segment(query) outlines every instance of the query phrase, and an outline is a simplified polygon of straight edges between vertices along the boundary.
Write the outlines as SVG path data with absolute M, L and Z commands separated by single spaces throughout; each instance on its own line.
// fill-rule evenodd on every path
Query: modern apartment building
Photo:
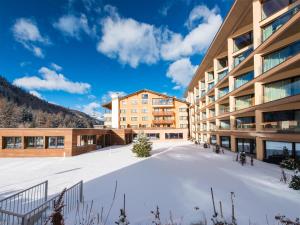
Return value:
M 149 90 L 141 90 L 122 97 L 117 96 L 119 95 L 112 96 L 112 101 L 103 105 L 105 109 L 110 111 L 110 113 L 105 112 L 105 119 L 104 124 L 106 127 L 119 128 L 132 128 L 137 133 L 140 131 L 147 133 L 150 138 L 162 140 L 169 139 L 188 139 L 188 103 L 182 100 Z
M 214 144 L 218 144 L 233 151 L 245 151 L 249 154 L 255 155 L 257 159 L 278 163 L 282 158 L 286 149 L 292 157 L 300 159 L 300 14 L 300 0 L 236 0 L 206 53 L 186 91 L 185 96 L 190 105 L 190 132 L 193 139 Z

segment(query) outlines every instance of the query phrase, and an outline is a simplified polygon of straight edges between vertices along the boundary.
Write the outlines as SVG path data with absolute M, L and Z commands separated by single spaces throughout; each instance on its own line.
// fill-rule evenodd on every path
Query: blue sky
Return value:
M 109 100 L 109 95 L 114 92 L 122 94 L 129 93 L 145 88 L 182 98 L 185 88 L 202 58 L 211 41 L 230 8 L 233 0 L 93 0 L 29 0 L 25 1 L 13 0 L 2 0 L 0 6 L 0 74 L 5 77 L 11 82 L 48 101 L 68 107 L 81 110 L 90 114 L 100 116 L 101 110 L 99 106 L 104 102 Z

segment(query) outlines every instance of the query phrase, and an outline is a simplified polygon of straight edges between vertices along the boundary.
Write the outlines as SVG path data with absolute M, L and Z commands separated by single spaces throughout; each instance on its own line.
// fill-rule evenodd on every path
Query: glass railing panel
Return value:
M 228 69 L 227 69 L 223 71 L 219 73 L 218 74 L 218 81 L 222 80 L 228 73 Z
M 249 82 L 249 81 L 253 80 L 254 76 L 254 71 L 250 71 L 252 72 L 249 72 L 240 76 L 239 76 L 235 78 L 234 85 L 235 89 L 236 89 Z
M 240 54 L 234 57 L 234 61 L 233 66 L 235 67 L 237 66 L 249 56 L 253 51 L 253 47 L 250 47 L 250 48 L 246 50 Z

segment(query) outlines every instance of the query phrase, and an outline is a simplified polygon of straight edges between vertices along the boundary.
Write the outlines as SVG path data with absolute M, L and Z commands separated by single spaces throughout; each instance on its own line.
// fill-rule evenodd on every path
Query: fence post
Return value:
M 81 179 L 80 184 L 80 202 L 83 202 L 83 182 Z
M 48 195 L 48 179 L 45 183 L 45 201 L 47 201 Z

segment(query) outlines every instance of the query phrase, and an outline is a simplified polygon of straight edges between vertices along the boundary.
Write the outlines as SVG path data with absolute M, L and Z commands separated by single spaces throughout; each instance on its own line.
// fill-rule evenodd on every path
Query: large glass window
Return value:
M 287 111 L 264 112 L 263 115 L 263 119 L 264 123 L 263 124 L 263 128 L 268 129 L 274 129 L 283 131 L 287 131 L 291 132 L 292 131 L 296 132 L 296 131 L 300 132 L 300 110 L 289 110 Z
M 220 127 L 218 127 L 222 130 L 230 130 L 230 120 L 221 120 L 220 123 Z
M 235 90 L 237 88 L 238 88 L 243 85 L 250 81 L 254 78 L 254 71 L 250 71 L 250 72 L 243 74 L 235 78 L 234 83 Z
M 234 57 L 234 67 L 238 66 L 242 61 L 243 61 L 252 53 L 253 49 L 252 47 L 250 48 L 238 55 Z
M 165 133 L 165 139 L 183 139 L 183 133 Z
M 28 137 L 26 138 L 27 142 L 27 147 L 30 148 L 43 148 L 44 146 L 44 137 L 40 136 L 36 136 L 32 137 Z
M 211 135 L 210 139 L 210 143 L 214 145 L 217 143 L 216 135 Z
M 279 11 L 285 7 L 297 1 L 295 0 L 263 0 L 262 3 L 262 19 L 264 19 Z
M 160 134 L 158 133 L 147 133 L 146 136 L 151 140 L 159 140 L 160 138 Z
M 51 148 L 64 148 L 64 137 L 62 136 L 55 136 L 51 137 L 47 137 L 48 139 L 48 147 Z
M 236 97 L 235 100 L 235 109 L 238 110 L 239 110 L 250 107 L 254 105 L 254 95 L 252 94 L 243 96 L 239 97 Z
M 231 147 L 231 145 L 230 136 L 222 136 L 220 137 L 221 145 L 220 143 L 221 147 L 227 148 L 225 149 L 230 149 Z
M 252 31 L 251 31 L 249 32 L 248 32 L 244 34 L 233 39 L 234 43 L 234 52 L 238 51 L 252 44 L 253 42 L 253 38 Z
M 289 11 L 278 18 L 271 23 L 267 25 L 262 28 L 262 37 L 263 41 L 267 40 L 270 36 L 286 23 L 288 21 L 299 11 L 300 7 L 300 5 L 297 6 L 290 10 Z
M 227 56 L 223 58 L 217 60 L 218 62 L 217 66 L 218 70 L 220 70 L 224 68 L 228 67 L 228 57 Z
M 280 64 L 288 59 L 292 57 L 300 52 L 300 41 L 297 41 L 281 49 L 269 54 L 264 56 L 263 59 L 263 72 L 265 72 Z
M 264 85 L 264 102 L 267 102 L 272 101 L 290 96 L 300 94 L 300 77 L 293 77 L 295 78 L 291 78 L 274 82 L 267 84 Z
M 4 148 L 7 149 L 17 149 L 22 148 L 22 138 L 20 137 L 3 137 L 4 144 Z
M 243 151 L 247 153 L 245 154 L 256 155 L 256 145 L 255 140 L 251 139 L 237 138 L 237 148 L 238 152 L 243 152 Z
M 215 73 L 211 72 L 206 73 L 208 74 L 208 81 L 210 81 L 214 80 L 214 74 Z
M 289 142 L 268 141 L 265 141 L 265 160 L 271 162 L 276 163 L 280 163 L 285 156 L 285 154 L 288 154 L 290 156 L 292 156 L 293 152 L 293 143 Z
M 81 135 L 77 137 L 79 138 L 78 139 L 77 146 L 83 146 L 96 144 L 96 135 Z
M 210 90 L 214 87 L 215 83 L 213 82 L 209 83 L 208 84 L 208 92 Z

